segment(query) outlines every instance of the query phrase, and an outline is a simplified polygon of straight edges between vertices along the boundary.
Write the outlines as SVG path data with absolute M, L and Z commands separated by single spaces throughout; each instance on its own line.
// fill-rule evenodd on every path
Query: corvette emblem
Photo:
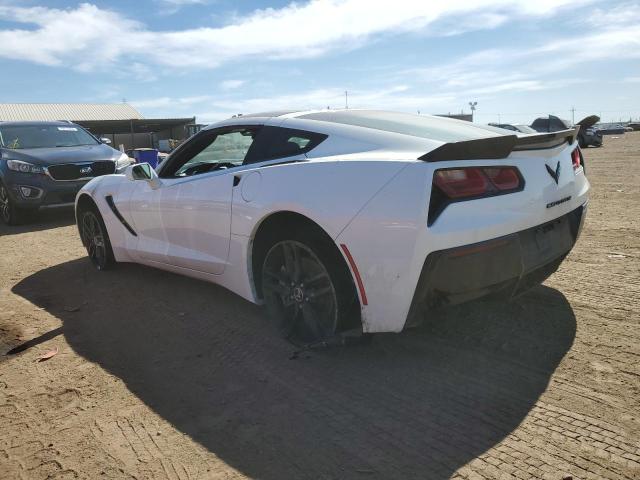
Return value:
M 80 169 L 80 173 L 83 174 L 88 174 L 92 172 L 92 168 L 89 166 L 88 166 Z
M 558 184 L 559 180 L 560 168 L 560 163 L 558 160 L 557 165 L 555 171 L 550 167 L 546 164 L 545 165 L 547 171 L 551 177 L 552 177 L 556 184 Z

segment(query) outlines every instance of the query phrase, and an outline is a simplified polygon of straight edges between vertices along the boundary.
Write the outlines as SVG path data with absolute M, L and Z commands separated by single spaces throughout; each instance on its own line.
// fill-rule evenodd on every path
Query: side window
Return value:
M 176 157 L 172 158 L 166 169 L 162 169 L 160 176 L 164 178 L 171 177 L 185 177 L 213 171 L 235 167 L 243 164 L 258 132 L 260 127 L 238 127 L 231 129 L 225 129 L 221 131 L 204 131 L 191 139 L 180 151 L 176 151 Z
M 257 137 L 254 146 L 245 160 L 245 164 L 254 163 L 269 160 L 294 156 L 306 153 L 314 148 L 327 138 L 327 135 L 307 131 L 277 127 L 265 126 Z

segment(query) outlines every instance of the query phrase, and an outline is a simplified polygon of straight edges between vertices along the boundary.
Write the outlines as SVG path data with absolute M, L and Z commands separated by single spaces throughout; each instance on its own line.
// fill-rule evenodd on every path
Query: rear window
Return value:
M 262 161 L 295 156 L 309 152 L 327 138 L 327 135 L 301 130 L 278 127 L 266 126 L 261 131 L 257 137 L 254 145 L 249 153 L 245 163 L 254 163 Z
M 506 134 L 503 130 L 494 127 L 479 125 L 468 122 L 454 120 L 442 117 L 423 116 L 396 112 L 376 111 L 345 111 L 333 111 L 320 112 L 303 115 L 297 118 L 324 121 L 341 124 L 357 126 L 429 139 L 446 142 L 468 140 L 491 137 Z

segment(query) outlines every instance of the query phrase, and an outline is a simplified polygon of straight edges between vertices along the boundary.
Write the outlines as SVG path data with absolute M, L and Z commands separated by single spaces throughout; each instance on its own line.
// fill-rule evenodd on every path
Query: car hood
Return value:
M 587 130 L 586 129 L 591 127 L 597 123 L 600 119 L 600 117 L 596 115 L 590 115 L 577 122 L 576 125 L 580 125 L 583 130 Z
M 121 154 L 120 152 L 104 144 L 69 147 L 40 148 L 36 149 L 2 149 L 3 157 L 13 159 L 25 161 L 38 165 L 45 166 L 49 165 L 85 162 L 92 162 L 100 160 L 109 160 L 116 161 Z

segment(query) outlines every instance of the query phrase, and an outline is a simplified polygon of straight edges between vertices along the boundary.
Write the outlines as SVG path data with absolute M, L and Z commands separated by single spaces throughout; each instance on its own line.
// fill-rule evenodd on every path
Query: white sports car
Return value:
M 512 298 L 553 274 L 573 246 L 582 226 L 590 188 L 576 139 L 578 129 L 535 135 L 512 135 L 504 130 L 445 118 L 378 111 L 328 110 L 305 112 L 277 112 L 240 116 L 209 126 L 180 146 L 155 172 L 147 163 L 130 166 L 124 175 L 106 175 L 89 181 L 76 197 L 76 217 L 80 235 L 92 262 L 100 271 L 118 262 L 137 262 L 220 284 L 254 303 L 263 304 L 282 335 L 305 342 L 318 341 L 358 327 L 363 332 L 398 332 L 417 323 L 430 309 L 497 293 Z

